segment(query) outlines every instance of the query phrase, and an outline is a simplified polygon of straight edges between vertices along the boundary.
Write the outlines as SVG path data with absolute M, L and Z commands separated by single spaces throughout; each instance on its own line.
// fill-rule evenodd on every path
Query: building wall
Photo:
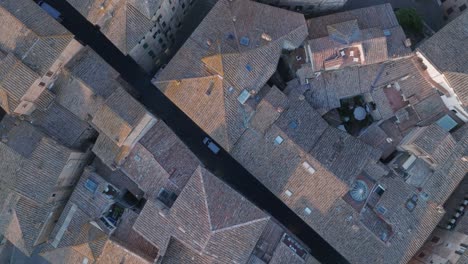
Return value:
M 57 181 L 57 183 L 48 201 L 49 203 L 61 201 L 66 200 L 70 196 L 74 186 L 78 180 L 83 170 L 86 165 L 89 155 L 89 153 L 72 152 Z
M 442 7 L 444 15 L 444 19 L 448 21 L 453 19 L 455 18 L 463 12 L 468 9 L 468 0 L 438 0 L 439 4 Z
M 460 257 L 464 254 L 465 248 L 468 243 L 468 235 L 462 233 L 445 230 L 437 227 L 433 233 L 422 247 L 409 263 L 412 264 L 418 264 L 422 263 L 427 264 L 437 264 L 456 263 Z
M 430 78 L 445 89 L 450 95 L 445 95 L 441 96 L 444 103 L 449 110 L 455 111 L 456 115 L 465 122 L 468 122 L 468 112 L 465 111 L 460 100 L 458 98 L 453 88 L 449 84 L 446 79 L 444 75 L 436 69 L 434 65 L 422 54 L 418 50 L 416 53 L 418 57 L 422 59 L 425 66 L 427 66 L 427 72 Z
M 327 12 L 340 9 L 344 6 L 347 0 L 256 0 L 259 2 L 283 8 L 294 11 L 306 14 L 314 14 Z
M 174 43 L 176 34 L 184 22 L 184 19 L 190 9 L 197 0 L 162 0 L 159 8 L 155 12 L 154 16 L 152 18 L 153 26 L 150 30 L 139 43 L 137 46 L 133 47 L 129 53 L 130 56 L 144 69 L 149 72 L 155 68 L 164 64 L 169 56 L 175 52 L 172 48 Z
M 46 242 L 50 234 L 54 228 L 58 220 L 59 219 L 64 207 L 64 204 L 59 204 L 54 207 L 50 211 L 48 216 L 44 223 L 43 222 L 42 228 L 34 244 L 35 246 L 40 244 Z
M 18 107 L 14 110 L 14 114 L 19 115 L 29 115 L 37 109 L 37 104 L 35 103 L 44 91 L 44 90 L 52 88 L 59 74 L 63 68 L 65 64 L 69 62 L 73 56 L 75 56 L 83 47 L 78 41 L 72 40 L 63 51 L 57 59 L 52 65 L 49 69 L 47 73 L 39 77 L 31 86 L 26 93 L 22 96 L 21 101 Z

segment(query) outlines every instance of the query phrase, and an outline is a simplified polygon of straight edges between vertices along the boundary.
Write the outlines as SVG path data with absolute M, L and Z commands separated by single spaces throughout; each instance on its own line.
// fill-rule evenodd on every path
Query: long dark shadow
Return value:
M 323 263 L 349 263 L 346 259 L 342 256 L 318 234 L 288 207 L 262 184 L 228 153 L 222 149 L 216 156 L 202 142 L 208 135 L 151 83 L 152 77 L 145 73 L 130 57 L 125 55 L 118 49 L 92 24 L 68 3 L 64 0 L 44 0 L 62 13 L 63 18 L 62 25 L 75 35 L 76 39 L 82 43 L 89 46 L 95 51 L 110 65 L 119 72 L 122 78 L 133 86 L 139 93 L 139 101 L 151 112 L 157 117 L 163 120 L 201 161 L 203 165 L 215 175 L 244 196 L 257 206 L 275 218 L 309 247 L 311 255 Z

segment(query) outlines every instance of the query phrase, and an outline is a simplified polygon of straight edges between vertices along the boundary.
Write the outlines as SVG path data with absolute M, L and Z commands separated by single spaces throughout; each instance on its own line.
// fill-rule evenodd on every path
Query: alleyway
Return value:
M 201 129 L 156 88 L 151 83 L 152 76 L 148 75 L 129 57 L 124 56 L 100 31 L 86 20 L 80 13 L 75 10 L 64 0 L 45 0 L 51 5 L 60 11 L 64 18 L 62 24 L 75 35 L 78 40 L 94 49 L 97 53 L 121 74 L 123 78 L 139 91 L 139 101 L 153 114 L 164 121 L 203 163 L 211 172 L 242 194 L 260 208 L 267 212 L 277 219 L 311 249 L 311 254 L 322 263 L 348 263 L 343 257 L 279 199 L 272 193 L 225 151 L 221 150 L 216 156 L 201 142 L 208 135 Z

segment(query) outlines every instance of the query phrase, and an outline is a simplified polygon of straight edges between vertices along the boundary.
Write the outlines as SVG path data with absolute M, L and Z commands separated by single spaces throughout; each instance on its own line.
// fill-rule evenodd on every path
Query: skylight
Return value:
M 315 173 L 316 170 L 307 162 L 303 162 L 302 164 L 303 168 L 307 170 L 308 172 L 312 174 Z
M 244 89 L 238 97 L 238 101 L 242 104 L 246 104 L 244 103 L 249 99 L 250 95 L 250 93 L 246 90 Z
M 97 189 L 98 185 L 97 183 L 90 179 L 87 179 L 85 182 L 85 188 L 90 191 L 90 192 L 94 194 Z
M 293 129 L 296 129 L 298 126 L 298 124 L 296 120 L 293 120 L 289 123 L 289 127 Z
M 284 140 L 281 136 L 277 136 L 274 141 L 276 145 L 280 145 Z
M 245 36 L 240 39 L 240 44 L 244 46 L 249 46 L 250 40 L 248 37 Z

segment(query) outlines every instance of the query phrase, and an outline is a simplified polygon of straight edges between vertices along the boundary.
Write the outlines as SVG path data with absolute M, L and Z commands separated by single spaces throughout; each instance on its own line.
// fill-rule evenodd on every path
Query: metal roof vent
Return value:
M 351 190 L 350 191 L 350 195 L 355 201 L 360 202 L 364 201 L 368 196 L 369 194 L 369 189 L 367 185 L 364 181 L 360 180 L 357 180 L 353 185 Z

